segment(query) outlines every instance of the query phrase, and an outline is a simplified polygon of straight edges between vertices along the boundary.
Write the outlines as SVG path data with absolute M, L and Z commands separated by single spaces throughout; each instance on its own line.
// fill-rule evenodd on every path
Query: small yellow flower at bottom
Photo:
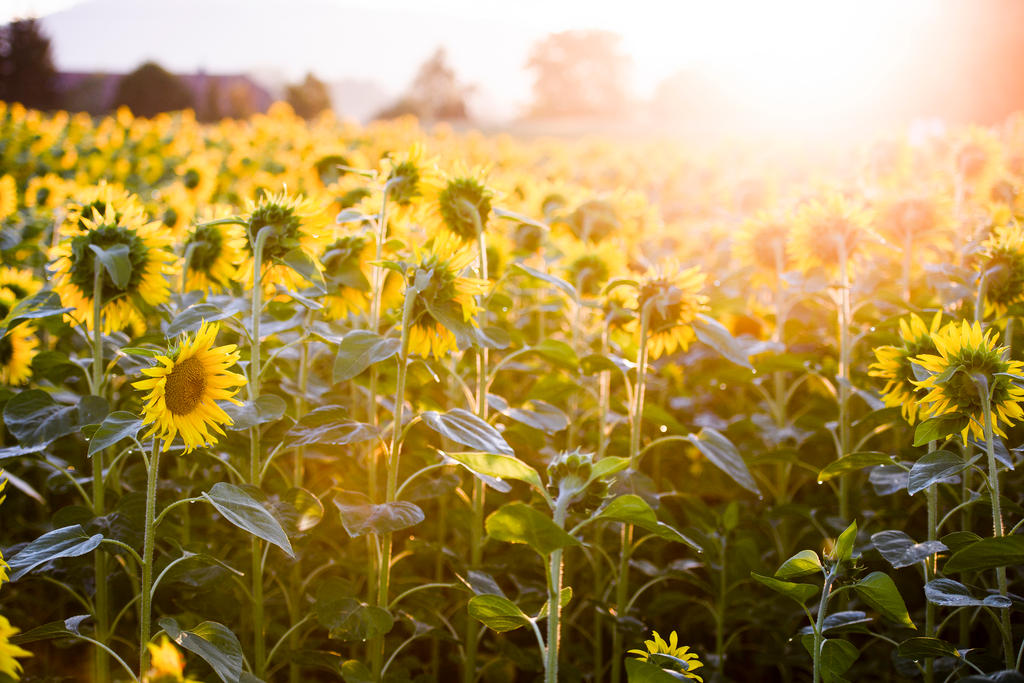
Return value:
M 20 629 L 13 627 L 6 618 L 0 615 L 0 672 L 9 676 L 15 680 L 20 680 L 21 665 L 15 658 L 32 657 L 31 653 L 11 643 L 10 638 L 20 632 Z
M 150 654 L 150 667 L 142 679 L 142 683 L 198 683 L 195 679 L 185 678 L 183 673 L 185 665 L 184 659 L 179 651 L 167 637 L 163 636 L 159 643 L 146 643 Z
M 663 668 L 670 668 L 681 674 L 686 678 L 703 683 L 703 678 L 692 672 L 704 666 L 699 660 L 697 654 L 689 651 L 689 646 L 679 646 L 677 633 L 672 630 L 667 643 L 655 630 L 652 634 L 653 638 L 645 641 L 646 650 L 632 649 L 627 653 L 636 655 L 638 659 L 655 664 Z

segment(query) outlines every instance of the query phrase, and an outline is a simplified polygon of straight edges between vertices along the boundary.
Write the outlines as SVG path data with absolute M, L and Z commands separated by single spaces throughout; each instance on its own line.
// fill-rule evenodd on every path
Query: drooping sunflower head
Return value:
M 703 683 L 703 678 L 694 672 L 704 666 L 697 654 L 689 651 L 689 646 L 679 646 L 678 637 L 675 631 L 671 632 L 668 641 L 661 637 L 657 632 L 653 631 L 651 640 L 645 640 L 645 650 L 634 649 L 627 652 L 636 655 L 638 659 L 648 662 L 682 675 L 686 679 L 691 679 Z
M 796 266 L 805 271 L 819 265 L 831 273 L 838 270 L 844 261 L 848 263 L 871 235 L 869 231 L 871 213 L 858 201 L 849 199 L 837 192 L 832 192 L 820 199 L 812 200 L 803 206 L 797 214 L 790 243 L 791 255 Z
M 204 323 L 193 338 L 186 336 L 169 355 L 157 357 L 157 365 L 142 371 L 146 378 L 131 384 L 134 388 L 149 392 L 144 396 L 143 424 L 151 427 L 144 438 L 152 436 L 163 442 L 163 450 L 167 450 L 179 434 L 183 440 L 186 454 L 198 447 L 210 445 L 217 439 L 210 431 L 223 435 L 222 425 L 232 425 L 232 420 L 216 402 L 225 401 L 240 404 L 235 395 L 240 387 L 246 384 L 246 377 L 228 370 L 237 362 L 239 355 L 235 344 L 213 347 L 220 325 Z
M 573 234 L 582 241 L 592 243 L 598 243 L 620 232 L 622 221 L 613 203 L 604 199 L 591 199 L 580 204 L 566 217 L 565 222 Z
M 929 392 L 919 399 L 921 416 L 929 418 L 943 416 L 960 417 L 963 421 L 962 438 L 966 443 L 968 432 L 980 439 L 984 438 L 984 404 L 977 386 L 981 378 L 985 381 L 989 389 L 989 405 L 992 412 L 993 432 L 1005 438 L 1002 426 L 1010 426 L 1024 416 L 1020 403 L 1024 398 L 1024 389 L 1016 384 L 1013 376 L 1024 375 L 1024 363 L 1010 359 L 1008 347 L 999 347 L 995 329 L 983 331 L 981 325 L 964 320 L 960 323 L 950 323 L 932 336 L 937 353 L 917 356 L 912 360 L 930 375 L 924 379 L 913 383 Z
M 204 290 L 215 293 L 229 291 L 231 283 L 238 280 L 238 268 L 245 258 L 246 239 L 243 228 L 236 224 L 226 224 L 208 225 L 209 221 L 201 221 L 188 234 L 184 243 L 184 250 L 186 255 L 185 286 L 186 290 Z
M 424 159 L 424 147 L 419 143 L 414 143 L 405 154 L 387 155 L 381 162 L 382 176 L 387 184 L 387 199 L 399 207 L 408 207 L 423 195 L 422 179 L 429 175 L 426 171 L 426 163 Z
M 629 307 L 635 312 L 635 317 L 629 326 L 638 333 L 641 328 L 640 321 L 645 313 L 648 317 L 647 339 L 648 351 L 652 359 L 664 354 L 673 353 L 678 349 L 685 350 L 696 335 L 691 324 L 699 313 L 708 309 L 708 297 L 700 294 L 707 276 L 696 266 L 683 270 L 675 261 L 669 261 L 649 269 L 641 280 L 634 300 Z
M 18 198 L 17 187 L 14 178 L 9 174 L 4 174 L 0 179 L 0 222 L 13 214 L 18 209 Z
M 321 257 L 321 262 L 324 267 L 324 276 L 329 288 L 328 296 L 324 300 L 330 319 L 345 319 L 351 315 L 366 310 L 369 296 L 371 290 L 369 264 L 375 250 L 374 239 L 365 233 L 352 233 L 341 237 L 328 246 Z
M 563 276 L 582 296 L 593 297 L 598 296 L 606 284 L 613 278 L 626 271 L 626 257 L 621 246 L 611 241 L 594 244 L 584 244 L 571 238 L 566 238 L 572 240 L 565 245 L 564 272 Z
M 0 615 L 0 673 L 5 674 L 15 680 L 19 680 L 22 667 L 17 658 L 32 657 L 31 653 L 10 642 L 10 638 L 18 634 L 20 630 L 10 624 L 6 617 Z
M 475 252 L 470 245 L 462 245 L 460 239 L 452 233 L 443 233 L 434 237 L 429 250 L 417 252 L 414 265 L 407 272 L 407 288 L 415 286 L 418 278 L 421 282 L 429 277 L 426 286 L 418 291 L 413 309 L 409 341 L 409 352 L 440 358 L 457 348 L 457 335 L 444 324 L 477 326 L 476 316 L 480 309 L 475 297 L 488 292 L 489 284 L 486 280 L 464 274 L 475 259 Z
M 446 229 L 456 235 L 464 242 L 476 241 L 481 231 L 485 231 L 492 209 L 493 191 L 485 184 L 485 170 L 480 168 L 470 171 L 461 166 L 449 177 L 439 175 L 425 183 L 426 197 L 429 204 L 429 214 L 437 226 Z
M 873 349 L 877 360 L 869 368 L 869 375 L 886 380 L 886 384 L 881 393 L 884 404 L 888 407 L 900 407 L 902 416 L 911 426 L 917 421 L 920 399 L 928 392 L 916 384 L 917 378 L 914 371 L 912 359 L 923 354 L 933 354 L 937 352 L 932 336 L 938 332 L 941 321 L 941 311 L 933 317 L 930 325 L 926 325 L 920 317 L 914 314 L 899 321 L 901 345 L 887 345 Z
M 984 242 L 979 269 L 983 273 L 985 292 L 985 316 L 996 315 L 1001 317 L 1006 314 L 1009 306 L 1024 301 L 1024 231 L 1015 220 L 1004 225 L 996 227 L 989 239 Z
M 157 222 L 146 223 L 142 214 L 132 212 L 118 216 L 113 205 L 108 203 L 104 215 L 94 209 L 91 217 L 81 218 L 84 230 L 67 237 L 51 251 L 54 289 L 61 297 L 62 305 L 76 309 L 73 316 L 91 329 L 93 322 L 93 301 L 98 277 L 103 331 L 110 332 L 130 324 L 139 325 L 142 321 L 139 302 L 153 307 L 168 300 L 169 294 L 167 276 L 172 272 L 171 263 L 175 258 L 168 250 L 170 238 Z M 128 271 L 117 270 L 122 279 L 116 282 L 95 249 L 116 257 L 121 264 L 128 262 Z
M 790 224 L 779 216 L 767 211 L 761 211 L 742 225 L 736 239 L 734 250 L 737 258 L 741 264 L 753 267 L 753 279 L 768 285 L 774 285 L 780 276 L 791 269 L 792 261 L 786 247 L 790 233 Z

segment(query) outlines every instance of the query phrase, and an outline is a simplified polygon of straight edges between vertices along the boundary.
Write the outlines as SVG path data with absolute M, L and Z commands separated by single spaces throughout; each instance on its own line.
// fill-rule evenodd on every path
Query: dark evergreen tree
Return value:
M 42 32 L 39 22 L 35 19 L 21 19 L 0 27 L 0 100 L 21 103 L 27 107 L 39 109 L 51 109 L 59 106 L 56 95 L 56 72 L 52 60 L 50 39 Z

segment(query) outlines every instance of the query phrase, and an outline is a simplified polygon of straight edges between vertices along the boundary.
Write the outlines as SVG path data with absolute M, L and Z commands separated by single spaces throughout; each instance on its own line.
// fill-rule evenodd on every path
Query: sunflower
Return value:
M 1024 363 L 1009 359 L 1009 348 L 997 346 L 996 332 L 991 329 L 983 332 L 979 322 L 972 324 L 965 320 L 960 323 L 950 323 L 932 337 L 938 354 L 922 354 L 912 360 L 931 375 L 927 378 L 913 383 L 929 393 L 919 399 L 921 416 L 929 418 L 944 416 L 961 417 L 965 423 L 961 433 L 965 443 L 969 430 L 976 438 L 983 439 L 983 405 L 973 377 L 979 375 L 988 382 L 995 435 L 1006 437 L 1001 425 L 1010 426 L 1024 416 L 1024 411 L 1019 404 L 1024 398 L 1024 389 L 1014 383 L 1014 377 L 1024 375 Z
M 406 153 L 393 156 L 386 156 L 381 161 L 381 175 L 389 185 L 388 192 L 388 201 L 400 209 L 410 206 L 423 196 L 422 180 L 429 175 L 426 170 L 428 165 L 424 158 L 424 147 L 418 143 L 414 143 Z
M 460 166 L 451 177 L 439 176 L 426 184 L 429 213 L 435 226 L 442 226 L 456 235 L 465 243 L 477 240 L 479 231 L 486 230 L 492 207 L 491 201 L 495 193 L 486 186 L 484 169 L 478 168 L 470 171 Z
M 18 207 L 18 196 L 16 184 L 14 179 L 10 174 L 6 174 L 0 177 L 0 222 L 13 214 L 14 214 Z
M 790 232 L 790 225 L 772 212 L 761 210 L 741 226 L 734 248 L 735 255 L 739 263 L 753 266 L 752 282 L 769 286 L 774 286 L 782 275 L 792 269 L 792 261 L 786 247 Z
M 290 289 L 300 289 L 302 278 L 289 267 L 279 261 L 291 251 L 299 248 L 312 258 L 319 250 L 318 245 L 322 242 L 319 232 L 324 226 L 324 215 L 317 204 L 300 196 L 289 196 L 285 191 L 277 194 L 264 193 L 258 202 L 247 200 L 247 214 L 245 218 L 248 225 L 249 239 L 246 244 L 249 255 L 249 266 L 244 266 L 247 284 L 252 284 L 252 271 L 251 262 L 254 257 L 254 241 L 264 227 L 272 228 L 263 246 L 262 263 L 262 280 L 266 289 L 273 292 L 274 284 L 278 283 Z
M 668 668 L 682 675 L 687 679 L 692 679 L 703 683 L 703 678 L 692 672 L 704 666 L 696 653 L 689 652 L 689 646 L 679 646 L 677 633 L 673 630 L 667 643 L 656 631 L 652 631 L 653 639 L 645 641 L 646 650 L 632 649 L 627 653 L 636 655 L 638 659 L 655 664 L 662 668 Z
M 321 258 L 329 291 L 324 301 L 329 317 L 334 320 L 343 319 L 367 309 L 369 294 L 371 290 L 369 264 L 375 252 L 375 244 L 373 238 L 364 233 L 354 233 L 341 237 L 327 247 Z
M 562 240 L 569 240 L 564 249 L 565 256 L 562 260 L 564 270 L 563 277 L 573 285 L 582 296 L 597 297 L 611 278 L 617 276 L 626 270 L 626 254 L 622 246 L 612 241 L 607 241 L 595 244 L 587 244 L 565 235 Z
M 31 653 L 10 642 L 10 638 L 20 632 L 20 629 L 13 627 L 5 617 L 0 614 L 0 673 L 5 674 L 15 680 L 20 680 L 21 665 L 15 658 L 32 657 Z
M 25 194 L 25 206 L 42 209 L 52 209 L 61 204 L 67 199 L 69 183 L 56 174 L 48 173 L 44 175 L 31 177 L 28 182 Z
M 150 668 L 143 676 L 142 683 L 199 683 L 194 679 L 184 677 L 185 662 L 180 652 L 164 634 L 158 643 L 146 643 L 150 656 Z
M 697 266 L 682 270 L 676 262 L 670 260 L 662 265 L 650 268 L 641 280 L 636 296 L 626 305 L 636 312 L 636 316 L 626 327 L 635 334 L 640 331 L 640 318 L 645 308 L 649 311 L 649 322 L 647 334 L 647 349 L 652 359 L 686 349 L 695 336 L 691 323 L 700 312 L 707 310 L 708 297 L 699 293 L 703 287 L 706 277 Z
M 568 227 L 572 234 L 582 241 L 590 243 L 598 243 L 609 237 L 620 233 L 622 221 L 613 203 L 605 199 L 591 199 L 580 204 L 560 222 Z
M 995 314 L 1001 317 L 1005 315 L 1010 306 L 1024 301 L 1024 232 L 1015 220 L 1007 224 L 996 227 L 991 236 L 983 244 L 980 269 L 984 274 L 985 294 L 984 313 L 986 317 Z
M 820 199 L 809 202 L 797 214 L 790 243 L 791 256 L 796 266 L 805 272 L 816 266 L 821 266 L 832 273 L 838 270 L 843 255 L 849 263 L 861 245 L 870 235 L 868 226 L 871 216 L 868 210 L 859 203 L 848 199 L 835 191 Z
M 486 293 L 490 284 L 483 279 L 462 275 L 475 259 L 475 252 L 468 246 L 462 246 L 459 238 L 453 233 L 443 233 L 433 238 L 429 251 L 416 251 L 417 262 L 408 270 L 407 285 L 411 286 L 420 272 L 430 273 L 430 280 L 425 289 L 417 293 L 412 313 L 412 321 L 409 333 L 409 351 L 424 356 L 432 355 L 439 359 L 457 347 L 455 335 L 435 314 L 441 317 L 452 316 L 452 321 L 477 325 L 475 318 L 480 308 L 474 296 Z
M 948 226 L 951 207 L 947 197 L 940 195 L 921 195 L 902 196 L 883 202 L 877 213 L 876 228 L 880 235 L 901 248 L 913 241 L 940 231 Z
M 1002 165 L 1002 145 L 994 132 L 977 126 L 970 126 L 957 144 L 954 153 L 954 163 L 957 174 L 966 187 L 975 194 L 987 194 L 1000 172 Z
M 51 251 L 54 290 L 58 293 L 64 306 L 74 308 L 77 320 L 91 329 L 93 322 L 94 275 L 97 268 L 104 268 L 100 276 L 100 293 L 102 305 L 102 332 L 109 333 L 129 325 L 139 326 L 143 323 L 138 301 L 154 307 L 169 299 L 169 288 L 166 276 L 173 272 L 171 265 L 175 256 L 168 251 L 170 238 L 157 222 L 146 223 L 141 214 L 125 214 L 118 217 L 113 204 L 106 204 L 105 215 L 92 208 L 92 218 L 81 218 L 85 231 L 66 238 Z M 92 245 L 109 251 L 115 248 L 127 249 L 131 272 L 124 286 L 117 285 L 96 257 Z
M 158 365 L 141 371 L 148 378 L 132 383 L 134 388 L 150 392 L 144 396 L 143 425 L 152 425 L 145 438 L 152 436 L 163 441 L 163 451 L 167 450 L 174 439 L 180 432 L 187 454 L 197 447 L 211 445 L 216 441 L 209 430 L 224 435 L 220 425 L 232 424 L 232 420 L 215 401 L 227 401 L 241 405 L 234 395 L 247 381 L 244 376 L 227 370 L 238 361 L 239 354 L 234 344 L 217 347 L 212 347 L 220 325 L 204 323 L 191 341 L 186 335 L 171 355 L 157 357 Z
M 196 226 L 188 234 L 184 242 L 187 268 L 184 273 L 186 291 L 203 290 L 215 293 L 228 291 L 233 283 L 239 279 L 239 264 L 244 261 L 247 241 L 242 226 L 232 223 L 213 225 L 206 224 L 230 213 L 227 207 L 206 210 Z
M 29 323 L 24 323 L 13 329 L 9 329 L 0 340 L 0 385 L 13 386 L 23 384 L 31 377 L 31 363 L 36 355 L 39 343 L 35 335 L 35 328 Z M 33 276 L 31 271 L 8 268 L 0 268 L 0 319 L 4 319 L 20 300 L 37 292 L 41 285 Z
M 2 586 L 4 582 L 8 580 L 7 570 L 9 570 L 9 566 L 6 562 L 3 557 L 2 551 L 0 551 L 0 586 Z M 3 470 L 0 470 L 0 505 L 4 502 L 5 498 L 4 489 L 6 488 L 7 480 L 3 475 Z
M 66 214 L 61 229 L 61 236 L 72 236 L 88 230 L 85 220 L 93 218 L 94 213 L 104 218 L 108 213 L 108 208 L 113 211 L 114 220 L 119 222 L 126 217 L 130 220 L 144 220 L 145 213 L 141 203 L 137 197 L 118 185 L 102 182 L 98 185 L 90 186 L 74 191 L 75 199 L 66 206 Z M 70 195 L 73 190 L 67 189 L 66 194 Z
M 917 420 L 920 400 L 927 392 L 916 385 L 916 379 L 912 359 L 923 354 L 934 354 L 937 350 L 932 336 L 938 332 L 941 321 L 941 312 L 937 312 L 933 318 L 930 325 L 926 325 L 920 317 L 914 314 L 899 321 L 900 335 L 903 343 L 899 346 L 888 345 L 873 349 L 877 360 L 869 368 L 868 375 L 888 381 L 882 391 L 883 402 L 888 407 L 900 407 L 902 416 L 912 426 Z

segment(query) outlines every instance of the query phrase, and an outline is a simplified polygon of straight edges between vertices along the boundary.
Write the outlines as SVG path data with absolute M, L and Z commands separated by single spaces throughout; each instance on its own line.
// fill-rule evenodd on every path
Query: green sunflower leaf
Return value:
M 24 547 L 15 555 L 9 558 L 8 563 L 11 573 L 10 581 L 16 581 L 38 567 L 55 559 L 77 557 L 91 552 L 98 547 L 104 538 L 102 534 L 89 535 L 79 523 L 48 532 L 37 538 Z
M 294 558 L 294 553 L 287 535 L 278 520 L 246 489 L 229 483 L 218 482 L 209 491 L 202 494 L 203 498 L 212 504 L 225 519 L 234 525 L 256 536 L 277 546 L 290 557 Z
M 810 599 L 819 593 L 820 589 L 816 585 L 801 583 L 797 583 L 783 580 L 772 577 L 759 574 L 755 572 L 750 572 L 751 578 L 779 593 L 796 601 L 801 604 L 805 604 Z
M 913 465 L 909 474 L 908 487 L 908 493 L 912 495 L 927 488 L 934 483 L 954 476 L 966 469 L 974 462 L 982 456 L 978 455 L 969 462 L 956 453 L 946 450 L 939 450 L 924 455 Z
M 132 266 L 129 246 L 125 244 L 118 244 L 104 249 L 94 244 L 88 244 L 90 248 L 109 275 L 116 288 L 123 290 L 128 286 L 132 273 Z
M 237 637 L 229 628 L 217 622 L 205 621 L 188 630 L 182 630 L 174 618 L 161 618 L 158 623 L 175 643 L 199 656 L 210 665 L 224 683 L 235 683 L 242 676 L 243 656 L 241 646 Z
M 487 518 L 485 526 L 490 537 L 503 542 L 527 544 L 543 557 L 550 555 L 553 551 L 574 545 L 580 545 L 580 542 L 557 525 L 546 515 L 523 503 L 510 503 L 501 507 Z
M 906 606 L 892 578 L 882 572 L 876 571 L 857 581 L 854 585 L 854 589 L 865 602 L 888 619 L 898 624 L 912 628 L 916 628 L 909 616 Z
M 62 307 L 60 296 L 52 290 L 44 290 L 19 301 L 0 323 L 0 337 L 5 336 L 7 332 L 27 320 L 45 318 L 66 313 L 73 312 L 74 308 Z
M 721 355 L 732 362 L 743 367 L 753 369 L 745 346 L 738 340 L 719 322 L 703 314 L 698 314 L 691 324 L 699 340 L 716 351 Z
M 337 383 L 349 380 L 357 376 L 372 365 L 394 356 L 399 350 L 401 342 L 396 338 L 386 338 L 368 330 L 353 330 L 344 336 L 339 346 L 337 355 L 334 362 L 333 381 Z
M 817 481 L 822 482 L 827 481 L 839 475 L 877 465 L 889 465 L 893 463 L 893 457 L 887 453 L 867 451 L 851 453 L 829 464 L 818 473 Z
M 719 432 L 706 426 L 696 434 L 689 434 L 683 438 L 694 444 L 705 457 L 742 487 L 760 496 L 761 493 L 740 453 L 730 440 Z
M 914 447 L 925 445 L 932 441 L 941 441 L 952 435 L 960 434 L 969 423 L 969 419 L 959 414 L 952 414 L 934 417 L 919 423 L 915 429 L 914 440 Z
M 514 452 L 497 430 L 485 420 L 470 412 L 460 408 L 456 408 L 446 412 L 428 411 L 421 415 L 422 421 L 434 431 L 451 440 L 480 452 L 514 455 Z
M 943 573 L 957 573 L 995 568 L 1005 566 L 1014 566 L 1024 564 L 1024 534 L 1011 536 L 984 538 L 955 552 L 944 565 Z
M 117 411 L 108 415 L 99 426 L 90 439 L 87 456 L 91 457 L 98 452 L 115 445 L 125 439 L 135 437 L 142 426 L 142 419 L 133 413 L 122 411 Z
M 475 596 L 468 601 L 468 614 L 496 632 L 508 632 L 530 624 L 532 620 L 516 605 L 510 600 L 501 596 L 488 594 Z
M 296 273 L 316 288 L 320 293 L 326 293 L 326 284 L 319 264 L 308 254 L 300 248 L 295 248 L 287 252 L 280 260 L 282 264 L 290 268 Z

